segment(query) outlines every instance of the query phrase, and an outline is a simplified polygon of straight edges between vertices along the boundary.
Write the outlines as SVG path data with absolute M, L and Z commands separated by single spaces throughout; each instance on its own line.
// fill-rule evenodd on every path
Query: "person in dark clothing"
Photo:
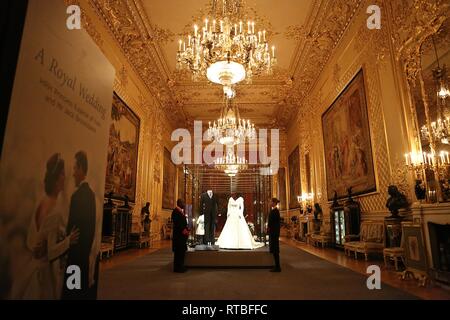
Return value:
M 172 246 L 172 251 L 174 252 L 173 271 L 179 273 L 187 272 L 184 266 L 184 261 L 185 253 L 187 250 L 187 241 L 189 234 L 189 230 L 187 225 L 187 221 L 186 217 L 184 213 L 184 204 L 183 200 L 179 199 L 177 201 L 177 207 L 173 211 L 171 217 L 173 225 Z
M 150 216 L 150 204 L 148 201 L 145 206 L 141 210 L 141 220 L 144 233 L 149 234 L 150 230 L 150 225 L 151 221 Z
M 86 300 L 94 298 L 89 287 L 89 280 L 90 254 L 95 234 L 96 216 L 96 206 L 95 195 L 86 181 L 85 181 L 88 170 L 88 160 L 85 152 L 81 151 L 75 155 L 75 162 L 73 175 L 77 189 L 73 194 L 71 198 L 70 205 L 68 223 L 66 229 L 68 233 L 77 225 L 80 230 L 79 241 L 68 250 L 67 262 L 66 267 L 73 265 L 78 266 L 81 272 L 81 289 L 69 289 L 67 285 L 67 280 L 72 274 L 65 273 L 64 277 L 62 297 L 63 300 Z
M 268 219 L 268 226 L 267 231 L 269 235 L 269 244 L 270 252 L 273 254 L 275 262 L 275 267 L 270 272 L 281 272 L 279 253 L 280 249 L 279 248 L 280 224 L 280 213 L 277 207 L 279 200 L 276 198 L 272 198 L 271 208 L 272 208 L 269 214 Z

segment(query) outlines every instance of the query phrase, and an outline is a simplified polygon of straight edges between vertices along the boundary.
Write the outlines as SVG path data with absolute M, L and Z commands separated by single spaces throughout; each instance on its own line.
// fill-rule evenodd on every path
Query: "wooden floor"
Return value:
M 393 267 L 386 269 L 382 258 L 373 258 L 367 262 L 362 259 L 356 260 L 350 257 L 345 256 L 344 252 L 331 248 L 319 248 L 300 242 L 294 240 L 282 239 L 283 243 L 307 252 L 330 262 L 334 263 L 362 274 L 366 274 L 367 267 L 374 264 L 379 265 L 382 273 L 382 282 L 391 286 L 407 292 L 422 299 L 431 300 L 450 300 L 450 292 L 441 288 L 431 284 L 427 288 L 419 287 L 417 282 L 413 280 L 400 280 L 399 273 L 395 272 Z M 171 241 L 157 241 L 152 244 L 152 248 L 136 249 L 130 249 L 116 253 L 112 258 L 108 259 L 102 260 L 100 266 L 100 271 L 110 269 L 156 251 L 162 248 L 166 248 L 171 246 Z
M 133 248 L 113 253 L 115 254 L 110 258 L 101 260 L 100 265 L 100 271 L 110 269 L 122 264 L 129 262 L 135 259 L 152 253 L 162 248 L 165 248 L 171 246 L 171 240 L 164 240 L 162 241 L 157 241 L 153 242 L 151 248 L 141 248 L 143 249 Z
M 326 248 L 324 249 L 312 246 L 302 242 L 284 239 L 285 243 L 298 248 L 326 260 L 337 264 L 362 274 L 366 274 L 367 267 L 375 264 L 380 266 L 382 282 L 407 292 L 422 299 L 431 300 L 450 300 L 450 291 L 445 290 L 437 286 L 430 285 L 426 288 L 418 286 L 418 282 L 414 280 L 401 280 L 398 273 L 393 266 L 393 263 L 387 270 L 384 266 L 384 262 L 381 256 L 377 259 L 372 257 L 367 263 L 362 257 L 357 260 L 352 257 L 345 256 L 344 252 L 333 248 Z

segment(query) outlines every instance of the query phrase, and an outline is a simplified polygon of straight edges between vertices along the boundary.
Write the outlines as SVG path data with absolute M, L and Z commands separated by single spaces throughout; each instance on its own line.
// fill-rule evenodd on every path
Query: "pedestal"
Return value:
M 269 252 L 268 248 L 259 248 L 254 250 L 222 250 L 214 251 L 208 250 L 202 251 L 194 250 L 196 251 L 190 250 L 186 252 L 185 261 L 185 267 L 192 267 L 215 268 L 272 268 L 274 265 L 274 260 L 273 255 Z
M 386 231 L 386 248 L 402 247 L 401 246 L 401 238 L 402 232 L 401 223 L 403 220 L 403 218 L 399 216 L 391 216 L 384 219 Z

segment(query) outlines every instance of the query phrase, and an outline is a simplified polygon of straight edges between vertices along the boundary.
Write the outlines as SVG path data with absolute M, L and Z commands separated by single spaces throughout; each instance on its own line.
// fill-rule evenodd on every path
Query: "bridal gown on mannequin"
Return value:
M 227 220 L 216 244 L 218 244 L 220 249 L 255 249 L 264 245 L 263 243 L 256 242 L 253 237 L 245 219 L 243 215 L 244 207 L 244 199 L 241 197 L 236 200 L 234 198 L 230 198 L 228 203 Z

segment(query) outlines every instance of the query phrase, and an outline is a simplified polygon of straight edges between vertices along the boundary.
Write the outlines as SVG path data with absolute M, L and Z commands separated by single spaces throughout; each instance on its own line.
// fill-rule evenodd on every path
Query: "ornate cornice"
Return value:
M 407 79 L 411 83 L 415 83 L 416 78 L 421 66 L 420 60 L 422 44 L 429 36 L 436 33 L 447 18 L 450 7 L 450 0 L 438 0 L 434 1 L 424 0 L 413 0 L 407 1 L 403 0 L 401 1 L 386 1 L 393 25 L 392 30 L 392 41 L 395 51 L 396 59 L 402 62 L 403 64 Z
M 154 44 L 158 32 L 154 33 L 148 21 L 142 18 L 142 10 L 139 10 L 139 1 L 135 0 L 90 0 L 94 8 L 105 23 L 117 42 L 131 65 L 143 81 L 151 94 L 158 100 L 161 106 L 170 116 L 170 120 L 172 124 L 179 123 L 184 123 L 186 118 L 182 109 L 176 105 L 169 82 Z
M 81 10 L 81 19 L 83 28 L 85 29 L 100 49 L 101 48 L 103 47 L 103 40 L 100 34 L 97 30 L 92 22 L 91 18 L 87 15 L 84 9 L 81 5 L 79 0 L 65 0 L 66 5 L 77 5 Z
M 289 70 L 277 69 L 273 75 L 265 77 L 257 77 L 251 85 L 241 84 L 243 99 L 261 103 L 271 103 L 278 108 L 271 123 L 286 127 L 295 117 L 298 111 L 305 103 L 305 98 L 312 89 L 360 6 L 362 0 L 318 0 L 313 2 L 305 25 L 289 27 L 285 35 L 298 42 Z M 171 74 L 164 56 L 162 45 L 173 38 L 174 34 L 167 30 L 159 28 L 151 22 L 140 0 L 89 0 L 118 43 L 130 64 L 143 81 L 150 92 L 158 101 L 173 125 L 188 124 L 193 121 L 185 112 L 183 107 L 202 101 L 216 101 L 220 103 L 220 94 L 206 82 L 193 83 L 185 74 Z M 334 69 L 334 81 L 339 80 L 341 70 Z M 123 85 L 126 85 L 126 77 L 119 75 Z M 191 92 L 201 93 L 201 98 Z M 361 35 L 363 41 L 368 37 Z
M 297 51 L 291 67 L 294 84 L 292 90 L 289 91 L 286 100 L 286 107 L 280 112 L 278 120 L 285 123 L 290 123 L 296 111 L 315 84 L 350 23 L 361 4 L 362 0 L 322 0 L 316 2 L 311 12 L 309 19 L 305 25 L 301 26 L 291 26 L 286 34 L 288 37 L 302 41 Z

